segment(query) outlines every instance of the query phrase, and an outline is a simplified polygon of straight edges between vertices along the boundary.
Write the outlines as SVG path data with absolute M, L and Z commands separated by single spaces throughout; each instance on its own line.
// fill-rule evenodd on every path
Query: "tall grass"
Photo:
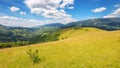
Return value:
M 87 31 L 75 30 L 75 31 L 71 29 L 64 31 L 63 35 L 60 37 L 66 37 L 66 33 L 68 38 L 63 40 L 60 40 L 55 42 L 41 43 L 43 44 L 30 45 L 30 47 L 34 50 L 38 50 L 38 57 L 39 55 L 41 59 L 42 57 L 42 61 L 40 61 L 40 63 L 33 65 L 33 61 L 32 63 L 30 59 L 28 59 L 29 55 L 27 53 L 26 55 L 26 50 L 28 50 L 28 48 L 27 46 L 11 48 L 3 49 L 0 50 L 0 68 L 120 68 L 120 31 L 113 31 L 107 32 L 109 31 L 103 31 L 101 30 L 88 28 L 89 31 Z M 68 33 L 72 31 L 74 31 L 70 34 Z

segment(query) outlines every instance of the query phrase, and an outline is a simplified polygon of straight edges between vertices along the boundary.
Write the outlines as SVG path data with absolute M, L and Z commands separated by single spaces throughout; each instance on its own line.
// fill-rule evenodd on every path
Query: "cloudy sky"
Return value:
M 61 23 L 65 24 L 71 22 L 82 20 L 90 19 L 95 18 L 107 18 L 116 17 L 120 17 L 120 0 L 0 0 L 0 24 L 8 26 L 16 26 L 31 27 L 45 24 L 56 23 Z

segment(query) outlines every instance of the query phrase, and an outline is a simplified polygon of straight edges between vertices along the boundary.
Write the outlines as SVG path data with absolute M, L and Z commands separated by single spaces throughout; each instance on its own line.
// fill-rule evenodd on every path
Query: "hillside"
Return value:
M 58 40 L 57 39 L 55 36 L 57 34 L 53 34 L 53 32 L 59 30 L 58 28 L 52 27 L 48 27 L 36 28 L 32 28 L 18 27 L 12 27 L 1 25 L 0 26 L 0 48 L 14 47 L 28 45 L 26 44 L 40 43 L 45 42 Z M 51 37 L 53 38 L 50 38 Z
M 94 27 L 106 30 L 116 30 L 120 29 L 120 18 L 99 18 L 97 19 L 92 19 L 80 21 L 69 23 L 65 25 L 65 28 L 77 26 L 88 27 Z
M 0 26 L 0 42 L 11 42 L 22 41 L 26 41 L 31 37 L 32 31 L 32 30 L 25 28 L 21 28 L 17 27 L 19 28 L 5 26 L 1 25 Z
M 39 50 L 39 55 L 41 59 L 40 63 L 38 64 L 33 64 L 26 53 L 27 49 L 28 51 L 28 46 L 10 48 L 2 49 L 0 51 L 0 68 L 120 68 L 120 52 L 119 54 L 120 48 L 120 32 L 119 30 L 115 31 L 106 31 L 94 28 L 90 28 L 80 29 L 75 30 L 72 28 L 69 28 L 61 30 L 61 33 L 60 38 L 63 38 L 67 36 L 67 38 L 58 41 L 45 43 L 32 45 L 29 46 L 30 47 L 34 50 L 37 49 Z
M 61 32 L 61 36 L 60 34 L 59 39 L 62 39 L 74 37 L 78 35 L 80 35 L 90 32 L 94 32 L 103 31 L 105 31 L 97 28 L 87 27 L 82 28 L 84 27 L 79 27 L 77 27 L 81 29 L 68 28 L 64 29 L 63 29 L 59 32 Z

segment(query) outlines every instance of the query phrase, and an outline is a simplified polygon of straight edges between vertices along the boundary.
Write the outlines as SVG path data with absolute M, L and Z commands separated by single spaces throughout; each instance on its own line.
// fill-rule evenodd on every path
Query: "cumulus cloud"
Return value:
M 68 7 L 68 9 L 75 9 L 73 8 L 75 7 L 72 6 Z
M 92 11 L 92 12 L 97 13 L 99 13 L 104 11 L 108 8 L 104 7 L 99 7 L 101 8 L 97 8 L 93 10 Z
M 116 17 L 120 17 L 120 8 L 117 9 L 112 13 L 106 16 L 103 17 L 105 18 L 111 18 Z
M 10 11 L 15 12 L 19 11 L 20 9 L 20 8 L 13 6 L 11 8 L 10 6 Z
M 44 21 L 36 20 L 29 20 L 21 18 L 14 17 L 10 16 L 0 15 L 0 24 L 8 26 L 15 26 L 20 27 L 18 26 L 23 27 L 30 27 L 42 25 L 47 24 L 53 23 L 62 22 L 64 24 L 68 23 L 72 21 L 74 20 L 71 18 L 65 18 L 64 20 L 64 18 L 60 20 L 59 18 L 58 20 L 56 19 L 50 20 L 48 19 Z
M 58 19 L 71 17 L 71 15 L 65 14 L 67 13 L 63 10 L 57 11 L 59 10 L 49 10 L 51 11 L 47 11 L 42 14 L 44 16 L 47 18 Z
M 24 0 L 24 2 L 28 8 L 29 8 L 31 13 L 36 14 L 36 15 L 45 17 L 46 20 L 41 20 L 43 21 L 39 20 L 29 20 L 21 18 L 14 17 L 10 16 L 0 15 L 0 24 L 8 26 L 15 26 L 30 27 L 37 26 L 46 24 L 55 23 L 61 23 L 65 24 L 71 22 L 77 21 L 76 19 L 72 18 L 72 15 L 68 14 L 67 13 L 65 10 L 66 9 L 73 9 L 74 7 L 74 0 Z M 20 10 L 20 8 L 13 6 L 9 8 L 12 12 L 16 12 Z M 26 12 L 20 11 L 19 13 L 22 15 L 26 15 Z
M 66 13 L 64 10 L 65 9 L 72 9 L 75 7 L 69 7 L 74 4 L 74 0 L 34 0 L 36 1 L 32 0 L 26 0 L 23 2 L 27 5 L 31 12 L 32 13 L 39 15 L 40 15 L 46 18 L 51 19 L 54 21 L 58 21 L 61 20 L 63 21 L 59 23 L 61 23 L 67 20 L 69 20 L 67 22 L 77 21 L 74 19 L 73 19 L 71 15 Z
M 16 26 L 20 27 L 18 26 L 25 27 L 31 27 L 41 25 L 45 22 L 43 21 L 33 20 L 29 20 L 21 18 L 14 17 L 8 16 L 0 16 L 0 24 L 8 26 Z
M 61 8 L 65 8 L 67 6 L 71 4 L 74 4 L 74 0 L 62 0 L 63 3 L 61 4 L 60 5 Z
M 20 14 L 22 15 L 26 15 L 26 12 L 21 11 Z

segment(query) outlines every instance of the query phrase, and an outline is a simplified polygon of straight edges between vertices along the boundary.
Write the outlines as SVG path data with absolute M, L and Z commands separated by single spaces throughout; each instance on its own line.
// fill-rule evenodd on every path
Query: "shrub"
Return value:
M 86 31 L 88 31 L 87 27 L 85 30 Z
M 75 25 L 74 30 L 82 30 L 83 28 L 84 27 L 76 26 Z
M 27 53 L 34 64 L 41 62 L 40 61 L 40 57 L 39 59 L 38 52 L 40 51 L 36 50 L 33 52 L 32 49 L 28 49 Z

